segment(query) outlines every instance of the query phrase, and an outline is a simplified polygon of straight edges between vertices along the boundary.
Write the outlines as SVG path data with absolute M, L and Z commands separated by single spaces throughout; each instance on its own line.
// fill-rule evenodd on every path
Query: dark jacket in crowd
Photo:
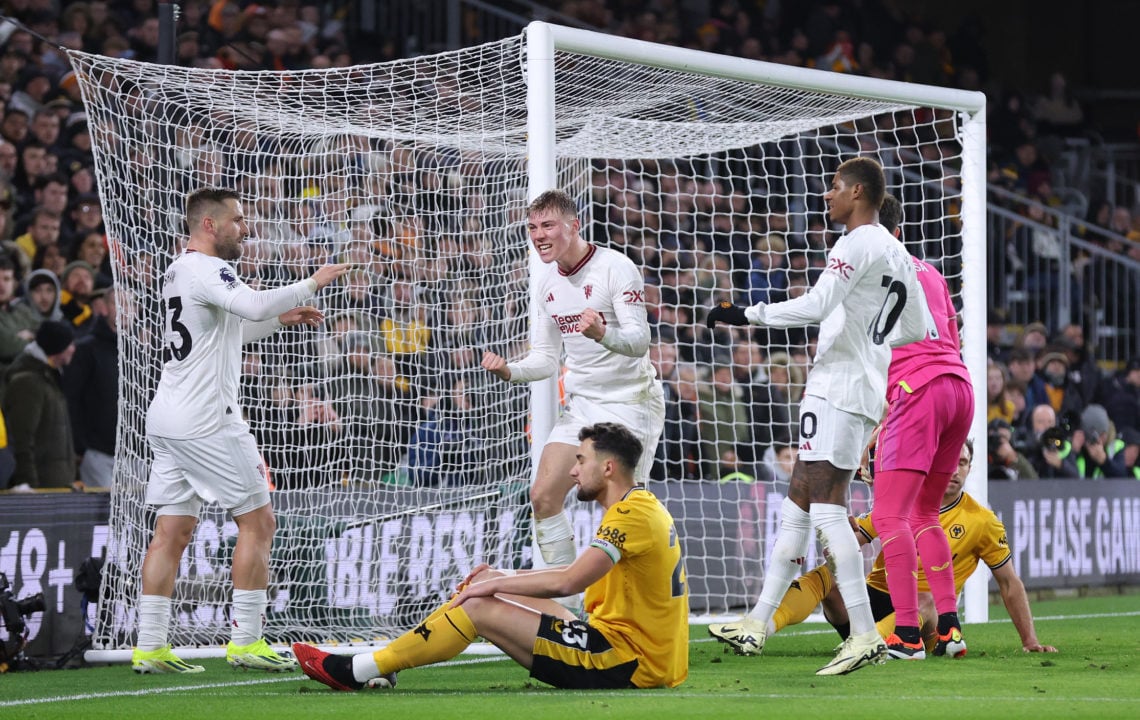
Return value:
M 62 389 L 60 372 L 48 364 L 41 350 L 33 344 L 11 364 L 6 373 L 7 384 L 2 403 L 3 412 L 8 424 L 10 446 L 16 458 L 16 468 L 8 486 L 26 484 L 34 489 L 71 487 L 76 478 L 75 456 L 66 398 Z
M 77 341 L 74 355 L 63 376 L 63 386 L 68 402 L 76 454 L 81 456 L 90 448 L 109 455 L 115 455 L 118 415 L 118 336 L 100 315 L 94 321 L 92 334 Z

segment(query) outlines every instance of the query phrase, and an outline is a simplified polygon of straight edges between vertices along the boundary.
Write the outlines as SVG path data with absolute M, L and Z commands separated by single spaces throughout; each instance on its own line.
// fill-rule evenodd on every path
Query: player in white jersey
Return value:
M 232 563 L 233 600 L 232 637 L 226 651 L 231 666 L 289 672 L 297 666 L 292 658 L 279 656 L 264 642 L 262 626 L 267 599 L 269 553 L 276 525 L 260 455 L 237 403 L 242 344 L 264 338 L 282 326 L 302 324 L 319 325 L 324 315 L 314 307 L 299 305 L 348 270 L 349 264 L 324 265 L 309 279 L 275 290 L 253 291 L 238 278 L 231 263 L 242 255 L 242 243 L 249 233 L 236 191 L 206 187 L 191 193 L 186 200 L 186 219 L 190 234 L 184 253 L 165 271 L 162 297 L 165 320 L 163 375 L 147 413 L 147 435 L 154 457 L 146 495 L 147 504 L 156 506 L 156 527 L 143 564 L 137 644 L 132 655 L 132 668 L 139 673 L 200 673 L 204 668 L 183 662 L 171 650 L 168 639 L 172 595 L 180 559 L 194 531 L 203 500 L 217 502 L 230 512 L 239 530 Z
M 640 482 L 647 478 L 664 424 L 664 394 L 648 355 L 650 332 L 644 301 L 644 281 L 635 264 L 621 253 L 594 245 L 581 237 L 575 202 L 566 192 L 552 190 L 539 195 L 528 207 L 528 231 L 538 257 L 548 265 L 534 295 L 542 305 L 542 319 L 534 330 L 530 353 L 513 363 L 494 353 L 485 351 L 481 366 L 511 383 L 528 383 L 558 375 L 565 349 L 565 407 L 543 448 L 531 494 L 536 540 L 545 563 L 554 566 L 571 564 L 576 555 L 571 524 L 564 511 L 565 497 L 574 484 L 570 472 L 575 463 L 579 429 L 600 422 L 616 422 L 630 428 L 642 443 L 643 451 L 635 473 Z M 566 599 L 567 606 L 577 610 L 578 600 Z
M 725 302 L 710 311 L 706 319 L 711 328 L 719 321 L 735 325 L 789 327 L 820 323 L 820 336 L 815 364 L 808 376 L 800 409 L 800 447 L 761 595 L 752 611 L 741 622 L 710 625 L 710 634 L 744 654 L 757 654 L 762 650 L 767 625 L 792 581 L 800 574 L 813 526 L 835 568 L 837 585 L 850 612 L 851 634 L 831 663 L 818 671 L 823 675 L 845 674 L 868 664 L 883 663 L 887 648 L 876 631 L 863 574 L 862 557 L 848 522 L 845 494 L 874 428 L 883 416 L 892 347 L 920 340 L 925 336 L 928 310 L 908 251 L 878 223 L 878 212 L 886 191 L 882 166 L 868 158 L 853 158 L 839 165 L 826 198 L 831 220 L 847 227 L 829 255 L 826 269 L 809 293 L 795 299 L 769 305 L 761 303 L 746 309 Z

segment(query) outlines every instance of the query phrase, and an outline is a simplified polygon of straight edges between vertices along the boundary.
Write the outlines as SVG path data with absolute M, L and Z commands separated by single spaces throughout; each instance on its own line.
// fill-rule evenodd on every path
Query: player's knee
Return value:
M 550 517 L 561 511 L 564 503 L 564 497 L 557 497 L 558 493 L 549 487 L 541 487 L 537 485 L 530 489 L 530 500 L 535 517 L 540 519 Z
M 159 526 L 155 531 L 150 544 L 151 553 L 179 558 L 192 539 L 193 529 L 188 530 L 178 527 L 173 528 Z
M 877 534 L 882 538 L 892 537 L 899 534 L 910 534 L 910 526 L 907 518 L 895 515 L 885 513 L 881 516 L 873 512 L 871 517 L 874 528 Z
M 513 570 L 506 570 L 489 567 L 476 574 L 472 579 L 472 582 L 476 583 L 491 579 L 515 574 Z

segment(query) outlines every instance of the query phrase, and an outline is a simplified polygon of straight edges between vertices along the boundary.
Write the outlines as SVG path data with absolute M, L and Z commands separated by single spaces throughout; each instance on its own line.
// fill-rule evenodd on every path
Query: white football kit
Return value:
M 537 280 L 536 296 L 543 309 L 544 321 L 535 329 L 533 345 L 527 357 L 509 365 L 512 383 L 524 383 L 555 376 L 561 368 L 563 347 L 567 372 L 564 379 L 567 406 L 547 441 L 578 445 L 577 433 L 581 427 L 598 422 L 621 422 L 636 434 L 644 446 L 638 469 L 640 476 L 647 476 L 664 424 L 664 393 L 648 355 L 650 333 L 644 301 L 644 280 L 634 263 L 620 252 L 591 245 L 588 253 L 576 267 L 566 274 L 553 262 Z M 604 319 L 607 330 L 600 343 L 584 336 L 579 329 L 580 313 L 588 307 L 595 309 Z
M 795 327 L 820 323 L 820 334 L 814 364 L 806 380 L 801 416 L 800 456 L 807 460 L 827 459 L 838 467 L 856 468 L 872 429 L 882 418 L 886 403 L 886 383 L 892 348 L 925 338 L 929 311 L 910 256 L 902 244 L 878 223 L 859 226 L 841 237 L 829 253 L 825 270 L 809 292 L 798 298 L 770 305 L 761 303 L 744 310 L 749 323 L 772 327 Z M 862 419 L 851 419 L 851 428 L 825 428 L 819 438 L 812 438 L 820 428 L 810 426 L 813 420 L 821 423 L 835 421 L 804 410 L 821 402 Z
M 298 305 L 316 293 L 316 281 L 309 279 L 274 290 L 254 291 L 244 284 L 226 260 L 188 250 L 172 263 L 165 274 L 162 297 L 165 325 L 163 340 L 164 363 L 157 391 L 147 411 L 146 430 L 155 458 L 147 491 L 147 503 L 157 505 L 175 505 L 199 498 L 231 508 L 240 507 L 253 494 L 267 490 L 261 458 L 238 405 L 242 344 L 263 338 L 282 326 L 276 317 Z

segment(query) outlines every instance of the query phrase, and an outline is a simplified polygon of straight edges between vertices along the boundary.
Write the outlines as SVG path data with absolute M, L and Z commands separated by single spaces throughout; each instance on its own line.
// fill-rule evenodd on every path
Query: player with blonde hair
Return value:
M 564 500 L 574 482 L 568 473 L 574 464 L 579 429 L 599 421 L 619 422 L 631 430 L 644 448 L 635 473 L 642 481 L 648 477 L 665 421 L 664 391 L 648 356 L 651 335 L 646 311 L 643 276 L 631 260 L 615 250 L 599 247 L 583 238 L 574 200 L 565 192 L 553 190 L 540 194 L 526 209 L 530 240 L 540 260 L 549 265 L 536 280 L 541 319 L 535 329 L 531 350 L 524 358 L 511 362 L 492 352 L 484 353 L 481 366 L 496 376 L 511 383 L 527 383 L 554 377 L 560 372 L 565 351 L 565 407 L 544 445 L 531 492 L 535 538 L 546 565 L 571 564 L 576 554 L 571 523 L 564 511 Z M 581 607 L 579 598 L 567 598 L 562 601 L 574 611 Z

